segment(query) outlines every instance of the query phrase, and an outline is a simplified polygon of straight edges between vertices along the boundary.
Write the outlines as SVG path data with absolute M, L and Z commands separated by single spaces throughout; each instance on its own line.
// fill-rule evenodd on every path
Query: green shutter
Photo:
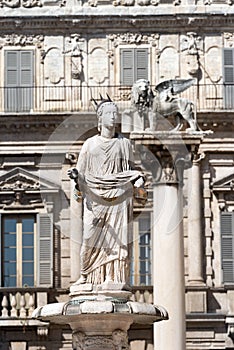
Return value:
M 134 50 L 132 49 L 123 49 L 120 51 L 121 59 L 121 84 L 126 85 L 132 85 L 134 81 Z
M 141 49 L 125 48 L 127 49 L 123 49 L 120 51 L 121 59 L 121 84 L 126 85 L 133 85 L 133 83 L 139 79 L 148 79 L 148 49 Z
M 6 111 L 17 112 L 22 112 L 31 111 L 33 104 L 33 64 L 33 51 L 29 50 L 15 51 L 17 50 L 5 51 L 5 84 L 6 88 L 5 93 L 5 107 Z
M 45 287 L 49 287 L 53 285 L 53 219 L 52 214 L 38 214 L 37 219 L 38 228 L 37 232 L 38 238 L 37 243 L 38 241 L 38 274 L 37 272 L 38 280 L 38 286 Z
M 224 98 L 225 108 L 228 109 L 232 109 L 234 106 L 234 102 L 233 98 L 234 94 L 234 54 L 233 49 L 224 49 L 223 54 L 223 58 L 224 66 L 223 70 L 224 90 Z
M 146 49 L 136 49 L 135 52 L 135 81 L 139 79 L 147 79 L 148 81 L 148 50 Z
M 233 213 L 231 212 L 222 212 L 221 215 L 221 252 L 222 262 L 223 282 L 226 283 L 233 283 L 234 281 L 234 253 L 233 249 L 234 227 Z

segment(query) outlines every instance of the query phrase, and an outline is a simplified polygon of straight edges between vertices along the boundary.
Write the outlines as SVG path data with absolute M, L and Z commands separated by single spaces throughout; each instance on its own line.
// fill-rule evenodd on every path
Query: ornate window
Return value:
M 5 111 L 10 112 L 29 112 L 33 107 L 33 50 L 6 50 L 5 53 Z
M 151 258 L 152 260 L 151 253 L 151 226 L 150 213 L 146 213 L 142 216 L 141 216 L 134 221 L 134 226 L 133 243 L 132 250 L 131 273 L 131 285 L 151 285 Z
M 53 230 L 53 204 L 56 200 L 55 196 L 59 193 L 59 188 L 49 181 L 44 179 L 21 168 L 16 168 L 0 176 L 0 242 L 1 246 L 0 255 L 0 281 L 2 287 L 22 287 L 26 286 L 35 287 L 52 287 L 54 282 L 54 276 L 59 272 L 52 267 L 58 266 L 58 255 L 56 258 L 53 249 L 57 250 L 56 245 L 58 233 L 58 229 Z

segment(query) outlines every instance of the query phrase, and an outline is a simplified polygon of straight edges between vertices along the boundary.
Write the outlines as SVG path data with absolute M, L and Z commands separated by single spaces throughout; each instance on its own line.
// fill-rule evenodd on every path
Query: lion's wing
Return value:
M 195 83 L 195 79 L 170 79 L 172 80 L 167 80 L 162 82 L 158 84 L 155 88 L 159 93 L 164 92 L 167 90 L 171 92 L 174 96 L 175 95 L 184 91 L 190 87 Z

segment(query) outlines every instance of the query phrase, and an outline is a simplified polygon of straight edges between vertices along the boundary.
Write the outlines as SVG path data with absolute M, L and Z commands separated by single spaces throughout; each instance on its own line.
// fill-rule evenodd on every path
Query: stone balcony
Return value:
M 94 112 L 94 107 L 91 102 L 94 98 L 98 103 L 101 94 L 105 98 L 107 93 L 119 106 L 120 112 L 130 107 L 131 101 L 131 86 L 114 85 L 78 86 L 53 86 L 14 87 L 13 87 L 0 88 L 1 99 L 0 106 L 0 113 L 22 113 L 30 114 L 51 113 L 90 112 Z M 180 95 L 194 102 L 197 113 L 233 111 L 234 107 L 233 97 L 234 85 L 220 84 L 201 84 L 192 86 Z

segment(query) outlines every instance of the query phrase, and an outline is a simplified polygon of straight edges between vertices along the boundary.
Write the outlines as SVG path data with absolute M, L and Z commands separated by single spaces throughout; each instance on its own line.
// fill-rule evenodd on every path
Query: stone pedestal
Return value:
M 152 226 L 153 236 L 153 269 L 154 301 L 165 306 L 169 315 L 169 321 L 161 324 L 155 325 L 155 334 L 154 345 L 156 350 L 185 350 L 185 291 L 184 268 L 184 247 L 183 224 L 183 173 L 185 168 L 191 167 L 192 154 L 194 147 L 200 144 L 202 137 L 202 133 L 178 133 L 158 132 L 145 134 L 132 133 L 131 136 L 135 141 L 136 145 L 141 148 L 140 154 L 142 158 L 142 162 L 146 169 L 152 173 L 153 179 L 153 222 Z
M 113 296 L 109 296 L 102 294 L 93 292 L 74 297 L 68 303 L 58 303 L 50 304 L 37 308 L 33 313 L 32 317 L 45 322 L 51 322 L 62 325 L 69 324 L 73 333 L 73 348 L 77 350 L 129 350 L 128 335 L 127 331 L 133 323 L 142 324 L 151 324 L 163 320 L 167 320 L 168 316 L 164 308 L 149 304 L 129 301 L 124 295 L 126 295 L 124 290 L 121 298 L 121 291 L 114 296 L 115 292 L 112 291 Z

